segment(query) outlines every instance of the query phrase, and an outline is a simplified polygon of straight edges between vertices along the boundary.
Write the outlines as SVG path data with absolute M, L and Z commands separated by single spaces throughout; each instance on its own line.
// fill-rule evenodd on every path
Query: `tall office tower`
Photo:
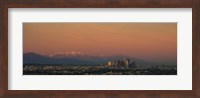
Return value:
M 134 61 L 130 63 L 130 67 L 132 68 L 136 68 L 136 61 Z
M 118 63 L 116 60 L 114 63 L 114 67 L 117 67 Z
M 108 62 L 107 63 L 107 64 L 109 67 L 112 66 L 112 62 L 110 61 Z
M 112 61 L 112 62 L 111 66 L 115 66 L 115 61 Z
M 121 65 L 121 61 L 119 59 L 117 62 L 117 67 L 120 67 Z
M 128 68 L 129 66 L 130 61 L 131 60 L 127 59 L 125 61 L 125 67 Z

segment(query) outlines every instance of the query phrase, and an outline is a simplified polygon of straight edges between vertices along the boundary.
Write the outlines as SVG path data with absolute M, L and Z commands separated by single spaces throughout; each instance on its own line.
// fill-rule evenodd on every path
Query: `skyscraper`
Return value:
M 108 62 L 107 63 L 108 66 L 112 66 L 112 62 L 110 61 Z
M 126 59 L 125 62 L 125 67 L 128 68 L 129 66 L 129 64 L 130 60 L 128 59 Z

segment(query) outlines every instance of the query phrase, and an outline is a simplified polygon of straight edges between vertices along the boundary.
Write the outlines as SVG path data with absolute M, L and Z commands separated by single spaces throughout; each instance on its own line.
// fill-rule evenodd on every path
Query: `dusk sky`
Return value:
M 130 56 L 142 59 L 152 61 L 167 62 L 173 62 L 177 60 L 177 23 L 23 23 L 23 47 L 24 53 L 31 52 L 38 53 L 44 55 L 49 55 L 53 53 L 60 52 L 69 52 L 73 51 L 83 53 L 81 54 L 94 55 L 92 56 L 99 55 L 104 56 L 119 55 L 123 55 Z

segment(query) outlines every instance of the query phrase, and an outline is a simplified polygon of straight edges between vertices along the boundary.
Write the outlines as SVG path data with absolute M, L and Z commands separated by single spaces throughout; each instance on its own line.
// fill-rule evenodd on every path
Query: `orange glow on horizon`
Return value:
M 162 61 L 177 61 L 177 23 L 23 23 L 23 47 L 24 53 L 29 52 L 34 52 L 46 55 L 57 52 L 64 52 L 77 51 L 84 54 L 91 55 L 122 55 L 131 56 L 148 60 L 155 61 L 155 60 Z

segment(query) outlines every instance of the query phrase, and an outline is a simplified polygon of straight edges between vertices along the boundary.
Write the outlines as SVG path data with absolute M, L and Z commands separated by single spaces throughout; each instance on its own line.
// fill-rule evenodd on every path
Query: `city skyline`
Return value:
M 24 38 L 23 45 L 24 53 L 31 52 L 38 53 L 44 55 L 50 55 L 54 53 L 60 53 L 58 52 L 67 53 L 74 51 L 76 53 L 85 54 L 94 56 L 97 55 L 102 56 L 121 55 L 130 56 L 143 59 L 145 60 L 161 62 L 177 62 L 177 27 L 176 23 L 23 23 L 23 40 Z

